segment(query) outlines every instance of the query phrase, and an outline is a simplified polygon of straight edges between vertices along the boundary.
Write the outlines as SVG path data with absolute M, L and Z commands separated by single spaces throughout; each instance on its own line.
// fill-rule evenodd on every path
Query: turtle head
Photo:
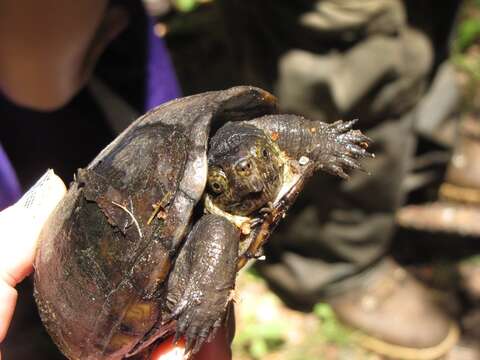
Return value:
M 208 155 L 208 190 L 214 204 L 226 212 L 236 215 L 248 215 L 266 205 L 269 201 L 273 201 L 282 183 L 282 163 L 279 149 L 262 130 L 252 125 L 239 122 L 226 123 L 211 139 Z

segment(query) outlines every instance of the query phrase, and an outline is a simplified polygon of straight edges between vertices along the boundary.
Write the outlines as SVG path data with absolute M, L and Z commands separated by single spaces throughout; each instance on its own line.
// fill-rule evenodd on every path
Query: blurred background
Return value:
M 175 0 L 112 1 L 105 6 L 121 6 L 128 14 L 128 26 L 104 49 L 87 81 L 81 82 L 63 104 L 47 109 L 20 101 L 5 90 L 0 102 L 0 152 L 12 174 L 1 198 L 0 207 L 10 204 L 48 168 L 52 168 L 68 183 L 76 169 L 87 165 L 92 158 L 137 116 L 152 107 L 176 97 L 243 84 L 259 86 L 277 95 L 281 109 L 324 121 L 359 118 L 359 127 L 376 141 L 372 148 L 378 159 L 366 165 L 371 174 L 354 174 L 348 184 L 322 175 L 312 183 L 265 249 L 266 261 L 250 267 L 239 275 L 235 300 L 237 328 L 233 346 L 233 359 L 456 359 L 461 360 L 480 359 L 480 0 L 413 1 L 407 0 Z M 1 348 L 5 359 L 62 359 L 38 322 L 30 280 L 20 284 L 20 300 L 9 335 Z M 41 26 L 56 28 L 50 19 Z
M 477 136 L 479 108 L 479 56 L 480 2 L 467 0 L 462 3 L 405 2 L 409 24 L 427 34 L 434 48 L 434 59 L 428 77 L 426 90 L 416 105 L 417 118 L 413 126 L 416 144 L 412 160 L 408 165 L 408 172 L 402 182 L 405 193 L 404 206 L 396 210 L 396 225 L 390 248 L 392 256 L 426 286 L 451 316 L 458 320 L 462 330 L 461 341 L 450 351 L 439 359 L 480 359 L 480 246 L 477 226 L 479 222 L 478 205 L 471 193 L 460 198 L 445 194 L 445 184 L 452 183 L 477 189 L 479 173 L 475 171 L 480 149 Z M 239 359 L 387 359 L 394 358 L 363 349 L 357 337 L 357 329 L 344 325 L 328 302 L 320 301 L 314 305 L 311 312 L 294 311 L 272 291 L 254 267 L 241 277 L 237 306 L 237 335 L 234 342 L 234 350 Z M 471 177 L 466 182 L 464 176 Z M 413 325 L 411 331 L 416 331 Z
M 459 323 L 462 330 L 462 339 L 445 358 L 452 359 L 480 359 L 480 251 L 477 206 L 468 198 L 450 200 L 438 194 L 442 185 L 449 182 L 464 184 L 463 174 L 455 177 L 454 171 L 471 175 L 467 187 L 478 188 L 480 173 L 475 171 L 480 149 L 477 144 L 464 144 L 463 137 L 472 138 L 471 131 L 466 135 L 462 128 L 466 122 L 478 124 L 480 65 L 480 1 L 468 0 L 463 2 L 403 1 L 408 25 L 426 35 L 433 49 L 433 57 L 422 92 L 415 104 L 416 118 L 413 129 L 416 144 L 412 159 L 408 164 L 408 172 L 402 181 L 405 208 L 400 208 L 396 214 L 397 223 L 390 248 L 392 256 L 426 286 L 443 306 Z M 236 19 L 225 14 L 225 2 L 213 1 L 178 1 L 180 11 L 161 19 L 158 28 L 167 41 L 183 92 L 187 94 L 244 83 L 257 85 L 272 91 L 282 99 L 278 82 L 279 57 L 291 47 L 307 49 L 321 54 L 329 47 L 346 49 L 349 45 L 331 44 L 333 31 L 344 32 L 343 37 L 355 37 L 349 25 L 335 27 L 330 24 L 329 34 L 314 39 L 316 45 L 302 43 L 293 45 L 294 41 L 279 44 L 281 36 L 294 36 L 294 24 L 302 20 L 312 2 L 274 2 L 270 8 L 250 2 L 248 13 L 238 11 Z M 241 275 L 236 299 L 237 331 L 233 346 L 235 359 L 381 359 L 385 357 L 363 349 L 355 340 L 356 330 L 341 322 L 328 302 L 319 301 L 306 312 L 294 311 L 281 292 L 274 292 L 254 266 Z M 452 154 L 467 158 L 459 171 L 452 162 Z M 306 104 L 299 112 L 319 118 L 318 114 Z M 339 111 L 343 116 L 350 111 L 354 117 L 366 120 L 353 110 Z M 326 108 L 336 107 L 324 99 L 320 103 Z M 283 100 L 286 108 L 299 98 Z M 303 59 L 303 66 L 312 69 L 308 59 Z M 376 85 L 364 90 L 362 96 L 371 92 Z M 359 2 L 357 12 L 362 13 L 366 11 Z M 456 218 L 442 225 L 444 217 Z M 259 52 L 254 48 L 263 47 L 267 43 L 271 44 Z M 350 86 L 357 87 L 354 76 Z M 271 22 L 285 22 L 280 27 Z M 394 14 L 387 22 L 393 23 Z M 290 82 L 284 86 L 296 87 Z M 313 35 L 301 33 L 306 38 Z

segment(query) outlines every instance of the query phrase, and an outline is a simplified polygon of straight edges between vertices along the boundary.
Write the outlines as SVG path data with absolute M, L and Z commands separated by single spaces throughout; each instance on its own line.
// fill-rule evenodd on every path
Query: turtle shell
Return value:
M 207 174 L 206 154 L 210 129 L 221 126 L 225 121 L 249 119 L 275 112 L 275 97 L 261 89 L 243 86 L 221 91 L 204 93 L 171 101 L 149 112 L 134 122 L 96 157 L 86 169 L 79 169 L 69 190 L 43 228 L 35 261 L 35 295 L 41 317 L 48 331 L 63 353 L 70 359 L 120 359 L 137 349 L 146 341 L 162 331 L 161 320 L 162 303 L 166 296 L 163 284 L 172 267 L 172 260 L 182 243 L 191 223 L 194 208 L 204 192 Z

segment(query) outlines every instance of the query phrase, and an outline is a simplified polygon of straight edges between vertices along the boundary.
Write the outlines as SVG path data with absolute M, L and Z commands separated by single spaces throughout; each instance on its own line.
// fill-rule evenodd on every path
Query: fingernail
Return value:
M 16 207 L 25 209 L 32 215 L 32 219 L 35 220 L 37 216 L 43 216 L 45 206 L 50 208 L 55 206 L 61 198 L 65 192 L 65 186 L 59 177 L 55 174 L 53 170 L 49 169 L 22 197 L 16 204 Z
M 55 174 L 54 174 L 53 170 L 49 169 L 21 198 L 18 202 L 18 206 L 29 209 L 33 208 L 43 201 L 43 198 L 48 191 L 47 187 L 51 186 L 50 181 Z

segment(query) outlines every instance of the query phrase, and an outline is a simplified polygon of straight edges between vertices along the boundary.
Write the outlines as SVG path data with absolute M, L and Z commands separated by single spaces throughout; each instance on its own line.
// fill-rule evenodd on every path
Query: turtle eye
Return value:
M 222 184 L 219 182 L 218 182 L 215 181 L 211 183 L 211 187 L 213 191 L 217 193 L 221 193 L 222 191 Z
M 264 160 L 270 160 L 271 158 L 271 151 L 269 147 L 262 144 L 259 144 L 257 147 L 256 152 L 256 156 Z
M 210 188 L 214 193 L 219 194 L 223 193 L 227 188 L 228 184 L 227 178 L 223 172 L 217 169 L 210 171 L 210 173 L 208 179 L 208 183 Z

